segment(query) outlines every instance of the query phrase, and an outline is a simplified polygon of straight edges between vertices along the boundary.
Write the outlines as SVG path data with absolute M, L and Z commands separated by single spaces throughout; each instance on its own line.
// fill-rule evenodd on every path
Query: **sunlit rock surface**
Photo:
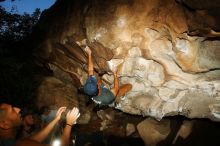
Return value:
M 220 121 L 220 42 L 218 38 L 220 29 L 218 1 L 196 0 L 191 1 L 183 0 L 114 0 L 110 1 L 96 0 L 90 1 L 64 0 L 58 0 L 50 9 L 44 12 L 36 29 L 35 34 L 42 37 L 36 39 L 35 54 L 40 60 L 47 63 L 56 73 L 58 69 L 66 73 L 64 78 L 71 80 L 72 84 L 77 88 L 84 84 L 87 77 L 87 56 L 84 50 L 86 45 L 90 46 L 93 53 L 93 61 L 95 65 L 96 74 L 102 75 L 104 81 L 110 88 L 113 83 L 113 77 L 110 73 L 111 69 L 108 64 L 112 64 L 120 69 L 119 74 L 121 84 L 129 83 L 133 85 L 133 89 L 122 98 L 116 108 L 126 113 L 145 116 L 151 116 L 159 120 L 166 116 L 175 115 L 183 115 L 190 118 L 208 118 L 215 121 Z

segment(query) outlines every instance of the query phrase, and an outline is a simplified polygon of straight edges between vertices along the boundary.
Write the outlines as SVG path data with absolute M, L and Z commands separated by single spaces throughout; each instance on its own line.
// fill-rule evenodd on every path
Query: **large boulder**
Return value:
M 122 68 L 119 72 L 120 84 L 131 83 L 133 87 L 118 104 L 116 108 L 124 112 L 137 115 L 150 116 L 160 120 L 165 116 L 176 115 L 182 115 L 192 118 L 208 118 L 215 121 L 220 121 L 220 57 L 218 33 L 220 29 L 219 16 L 219 0 L 210 1 L 204 0 L 201 2 L 198 0 L 189 1 L 185 0 L 126 0 L 113 0 L 109 1 L 97 0 L 90 1 L 86 0 L 81 1 L 73 0 L 58 0 L 54 5 L 43 13 L 34 34 L 40 38 L 32 38 L 38 41 L 34 44 L 35 51 L 34 54 L 40 61 L 46 62 L 50 66 L 54 66 L 60 69 L 73 80 L 72 84 L 77 88 L 84 84 L 87 77 L 87 56 L 83 48 L 88 45 L 93 53 L 93 61 L 95 65 L 95 73 L 101 75 L 107 86 L 111 87 L 113 83 L 113 76 L 108 73 L 112 70 L 107 66 L 110 61 L 114 66 Z

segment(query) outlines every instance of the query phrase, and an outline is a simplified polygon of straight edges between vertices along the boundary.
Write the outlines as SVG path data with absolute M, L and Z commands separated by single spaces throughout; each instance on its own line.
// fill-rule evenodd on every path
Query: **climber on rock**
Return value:
M 100 78 L 99 78 L 98 82 L 94 74 L 94 66 L 92 61 L 92 57 L 91 55 L 92 53 L 89 47 L 86 47 L 85 50 L 87 52 L 88 56 L 88 74 L 89 76 L 84 86 L 84 93 L 91 97 L 94 102 L 100 105 L 109 105 L 115 102 L 117 103 L 119 102 L 121 97 L 125 95 L 126 93 L 132 89 L 132 85 L 130 84 L 125 84 L 119 87 L 119 80 L 117 75 L 117 71 L 113 68 L 114 81 L 114 85 L 112 89 L 108 89 L 102 82 Z

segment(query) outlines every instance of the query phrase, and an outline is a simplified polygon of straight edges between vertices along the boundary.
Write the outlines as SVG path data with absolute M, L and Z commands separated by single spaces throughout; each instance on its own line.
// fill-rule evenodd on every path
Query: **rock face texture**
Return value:
M 171 130 L 170 129 L 170 121 L 166 119 L 159 122 L 149 118 L 150 119 L 147 119 L 138 124 L 137 127 L 138 130 L 142 139 L 143 139 L 146 146 L 148 145 L 152 146 L 156 146 L 159 142 L 163 140 L 167 137 Z
M 38 36 L 33 43 L 35 50 L 34 54 L 38 59 L 38 64 L 47 63 L 55 72 L 58 70 L 65 72 L 65 76 L 60 76 L 62 80 L 71 80 L 72 84 L 77 88 L 84 84 L 87 77 L 87 56 L 84 50 L 85 46 L 89 46 L 92 51 L 96 74 L 102 75 L 104 81 L 110 88 L 113 83 L 113 76 L 109 73 L 111 70 L 109 63 L 119 69 L 120 84 L 130 83 L 134 86 L 131 91 L 124 96 L 115 108 L 127 113 L 145 116 L 150 116 L 160 120 L 165 116 L 178 115 L 183 115 L 190 118 L 208 118 L 215 121 L 220 121 L 220 43 L 219 39 L 220 33 L 220 12 L 219 10 L 220 4 L 218 0 L 209 1 L 205 0 L 115 0 L 108 1 L 97 0 L 59 0 L 49 9 L 44 11 L 33 35 Z

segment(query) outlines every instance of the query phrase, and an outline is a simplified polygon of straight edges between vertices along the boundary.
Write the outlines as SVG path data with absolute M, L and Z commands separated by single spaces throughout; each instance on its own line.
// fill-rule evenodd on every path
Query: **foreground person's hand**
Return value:
M 79 117 L 80 116 L 79 109 L 75 107 L 67 113 L 66 118 L 66 123 L 67 125 L 71 125 L 71 126 L 76 123 L 76 121 Z
M 57 112 L 55 118 L 58 122 L 61 118 L 61 114 L 66 110 L 66 107 L 60 107 Z

